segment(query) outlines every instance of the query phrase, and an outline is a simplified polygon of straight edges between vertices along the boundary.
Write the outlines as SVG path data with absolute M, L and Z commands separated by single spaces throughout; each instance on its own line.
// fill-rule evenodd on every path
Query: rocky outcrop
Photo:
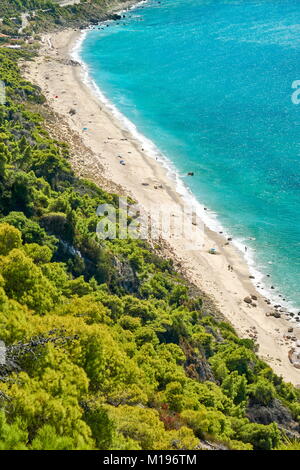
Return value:
M 248 409 L 246 414 L 248 418 L 251 422 L 267 425 L 273 423 L 273 422 L 277 423 L 280 428 L 285 431 L 286 435 L 291 438 L 299 438 L 300 427 L 298 423 L 294 420 L 289 409 L 284 406 L 279 400 L 275 399 L 270 406 L 265 406 L 258 404 L 250 405 Z
M 122 16 L 118 14 L 115 13 L 110 15 L 109 14 L 108 18 L 115 21 L 122 19 Z
M 293 348 L 289 351 L 288 356 L 290 361 L 293 365 L 295 368 L 300 369 L 300 349 L 297 342 L 296 346 L 298 347 L 294 348 Z
M 133 268 L 132 267 L 129 263 L 119 260 L 116 256 L 114 259 L 114 265 L 116 269 L 118 279 L 116 280 L 118 284 L 119 284 L 123 287 L 126 292 L 130 293 L 134 293 L 138 291 L 139 283 Z
M 214 376 L 210 366 L 204 354 L 202 356 L 200 352 L 195 352 L 193 348 L 187 341 L 182 338 L 180 341 L 180 345 L 186 357 L 186 361 L 184 365 L 187 376 L 193 379 L 201 382 L 209 380 L 210 381 L 215 382 Z

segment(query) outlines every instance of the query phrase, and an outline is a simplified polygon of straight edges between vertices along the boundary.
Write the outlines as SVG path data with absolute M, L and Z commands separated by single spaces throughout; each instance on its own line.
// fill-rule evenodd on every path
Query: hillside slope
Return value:
M 0 49 L 0 78 L 6 85 L 6 101 L 0 108 L 0 338 L 7 345 L 6 362 L 0 366 L 0 449 L 202 449 L 204 439 L 224 448 L 266 450 L 285 447 L 285 441 L 299 439 L 300 392 L 277 376 L 255 353 L 255 345 L 251 340 L 239 339 L 232 328 L 206 297 L 174 270 L 172 262 L 160 256 L 160 249 L 138 240 L 99 241 L 96 236 L 97 206 L 103 203 L 117 204 L 117 196 L 106 192 L 91 182 L 77 178 L 69 164 L 70 150 L 67 145 L 54 139 L 47 133 L 41 113 L 45 113 L 44 98 L 37 88 L 23 79 L 16 64 L 23 58 L 30 58 L 31 52 Z

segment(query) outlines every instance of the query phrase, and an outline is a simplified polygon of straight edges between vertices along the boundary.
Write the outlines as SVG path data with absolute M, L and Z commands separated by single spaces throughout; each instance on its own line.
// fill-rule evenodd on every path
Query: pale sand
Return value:
M 114 181 L 115 187 L 123 188 L 122 192 L 130 195 L 146 209 L 157 203 L 159 206 L 182 204 L 182 198 L 176 190 L 176 184 L 168 176 L 162 165 L 143 151 L 140 143 L 125 129 L 123 125 L 83 82 L 83 69 L 79 66 L 66 65 L 66 59 L 70 58 L 70 52 L 79 36 L 79 32 L 69 30 L 43 37 L 43 46 L 39 56 L 34 62 L 27 63 L 24 72 L 27 78 L 41 87 L 47 99 L 48 106 L 59 115 L 58 124 L 54 134 L 68 138 L 68 131 L 64 132 L 69 125 L 72 135 L 71 143 L 77 142 L 75 149 L 74 168 L 80 174 L 90 174 L 93 180 L 102 184 L 105 179 Z M 184 239 L 169 239 L 170 252 L 179 262 L 186 273 L 189 280 L 210 296 L 241 337 L 255 337 L 259 346 L 258 355 L 271 365 L 275 372 L 296 385 L 300 383 L 300 372 L 289 362 L 288 353 L 295 344 L 295 340 L 284 338 L 291 323 L 285 318 L 276 319 L 265 315 L 272 310 L 265 302 L 264 298 L 258 293 L 249 278 L 248 268 L 242 256 L 232 244 L 225 245 L 225 238 L 205 227 L 203 246 L 196 250 L 191 250 L 188 236 Z M 247 295 L 257 295 L 256 307 L 249 306 L 243 300 Z M 79 154 L 78 142 L 84 144 L 89 150 L 83 155 Z M 294 330 L 290 335 L 300 338 L 299 328 L 293 324 Z M 207 252 L 212 247 L 216 247 L 219 254 L 213 256 Z M 126 161 L 126 166 L 121 166 L 119 155 Z M 73 117 L 69 113 L 71 107 L 77 110 Z M 228 271 L 228 265 L 235 267 L 233 272 Z M 163 187 L 155 189 L 154 185 Z M 82 131 L 86 126 L 88 131 Z

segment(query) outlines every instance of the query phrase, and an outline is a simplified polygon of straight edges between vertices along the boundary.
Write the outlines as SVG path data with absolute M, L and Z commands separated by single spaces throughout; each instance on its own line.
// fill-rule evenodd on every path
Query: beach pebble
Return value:
M 244 298 L 244 302 L 248 304 L 251 304 L 252 302 L 252 301 L 251 297 L 247 296 Z

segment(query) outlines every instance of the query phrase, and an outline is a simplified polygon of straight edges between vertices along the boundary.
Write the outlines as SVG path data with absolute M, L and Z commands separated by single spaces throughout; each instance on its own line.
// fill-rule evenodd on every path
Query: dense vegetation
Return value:
M 0 15 L 2 16 L 13 15 L 20 12 L 33 10 L 36 9 L 44 9 L 48 8 L 52 6 L 54 2 L 50 0 L 1 0 L 0 9 Z
M 159 257 L 156 251 L 144 242 L 135 240 L 99 241 L 96 236 L 97 206 L 102 202 L 117 203 L 116 195 L 107 193 L 88 181 L 76 178 L 70 166 L 68 146 L 51 138 L 45 130 L 41 115 L 33 111 L 45 102 L 38 89 L 21 78 L 16 63 L 27 52 L 0 50 L 0 79 L 5 82 L 7 94 L 6 103 L 0 107 L 0 338 L 7 346 L 6 364 L 0 366 L 0 449 L 200 449 L 204 439 L 232 449 L 251 449 L 298 448 L 298 443 L 287 444 L 287 440 L 295 440 L 298 434 L 300 418 L 300 392 L 275 375 L 270 368 L 256 356 L 254 342 L 237 338 L 231 326 L 224 322 L 206 299 L 175 272 L 171 261 Z
M 20 35 L 18 33 L 22 23 L 21 14 L 26 12 L 31 13 L 32 11 L 39 10 L 42 12 L 43 10 L 56 9 L 57 5 L 55 5 L 53 1 L 49 0 L 1 0 L 0 5 L 1 30 L 2 33 L 12 35 Z M 27 30 L 27 33 L 31 30 L 30 26 Z M 24 33 L 26 34 L 26 30 Z
M 58 0 L 1 0 L 0 5 L 0 16 L 3 20 L 1 27 L 1 32 L 7 34 L 16 36 L 22 38 L 36 34 L 49 28 L 60 28 L 68 26 L 79 27 L 89 26 L 92 23 L 97 23 L 108 16 L 108 5 L 119 5 L 127 0 L 111 0 L 108 2 L 105 0 L 82 0 L 80 3 L 63 7 L 59 5 Z M 20 27 L 22 23 L 20 14 L 27 12 L 28 25 L 20 32 Z

